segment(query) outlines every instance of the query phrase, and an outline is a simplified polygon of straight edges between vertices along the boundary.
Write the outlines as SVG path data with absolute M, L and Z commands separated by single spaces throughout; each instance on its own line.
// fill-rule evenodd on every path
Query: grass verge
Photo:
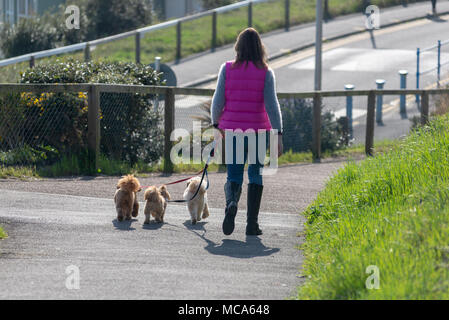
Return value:
M 306 231 L 306 241 L 303 247 L 305 258 L 303 275 L 309 280 L 298 289 L 298 299 L 449 299 L 449 180 L 449 141 L 449 115 L 434 119 L 429 126 L 418 129 L 386 153 L 360 162 L 348 164 L 333 177 L 311 206 L 304 212 L 307 218 Z M 368 289 L 367 284 L 376 284 L 373 277 L 378 275 L 379 289 Z

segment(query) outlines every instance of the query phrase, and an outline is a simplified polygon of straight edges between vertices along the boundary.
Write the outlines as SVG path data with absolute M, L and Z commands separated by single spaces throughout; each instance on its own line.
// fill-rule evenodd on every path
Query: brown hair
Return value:
M 243 62 L 247 65 L 249 61 L 253 62 L 256 67 L 260 69 L 267 69 L 268 67 L 265 48 L 261 40 L 259 33 L 253 28 L 247 28 L 241 32 L 238 37 L 235 45 L 236 57 L 233 66 L 241 65 Z

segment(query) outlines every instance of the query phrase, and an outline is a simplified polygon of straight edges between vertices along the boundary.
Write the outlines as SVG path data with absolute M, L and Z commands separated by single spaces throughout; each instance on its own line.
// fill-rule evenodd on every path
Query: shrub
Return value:
M 49 23 L 44 22 L 44 18 L 32 18 L 28 19 L 21 19 L 13 29 L 8 23 L 3 25 L 0 32 L 1 44 L 1 49 L 6 58 L 22 55 L 32 52 L 45 50 L 54 48 L 59 37 L 57 29 Z
M 211 9 L 223 6 L 228 5 L 232 3 L 237 2 L 236 0 L 202 0 L 202 4 L 205 9 Z
M 10 95 L 5 96 L 0 104 L 0 135 L 5 140 L 15 138 L 10 144 L 0 143 L 0 147 L 4 150 L 10 150 L 24 141 L 34 147 L 41 144 L 55 148 L 62 154 L 79 153 L 87 147 L 87 122 L 88 102 L 86 93 L 46 93 L 38 95 L 29 93 L 24 93 L 17 98 Z M 102 93 L 100 100 L 101 138 L 101 151 L 106 156 L 129 162 L 133 164 L 141 160 L 148 163 L 159 160 L 163 151 L 163 135 L 161 125 L 161 115 L 152 108 L 152 95 L 108 93 Z M 99 83 L 152 85 L 161 84 L 158 73 L 148 66 L 131 63 L 82 63 L 75 61 L 70 61 L 66 63 L 42 64 L 24 72 L 21 79 L 20 83 Z M 15 123 L 15 126 L 5 126 L 4 123 Z M 24 129 L 18 130 L 19 126 Z
M 312 143 L 312 127 L 313 101 L 304 99 L 280 99 L 284 130 L 283 138 L 284 150 L 288 151 L 299 152 L 310 151 Z M 343 119 L 335 121 L 333 113 L 329 111 L 323 111 L 321 118 L 321 147 L 322 151 L 333 151 L 341 147 L 349 141 L 347 131 Z

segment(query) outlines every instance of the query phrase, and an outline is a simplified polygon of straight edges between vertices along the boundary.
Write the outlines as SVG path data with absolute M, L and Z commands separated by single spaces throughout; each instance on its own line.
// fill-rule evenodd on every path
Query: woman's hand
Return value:
M 278 157 L 280 157 L 283 153 L 283 144 L 282 135 L 278 135 Z
M 218 128 L 214 128 L 214 139 L 217 143 L 222 139 L 224 139 L 224 132 L 223 130 Z

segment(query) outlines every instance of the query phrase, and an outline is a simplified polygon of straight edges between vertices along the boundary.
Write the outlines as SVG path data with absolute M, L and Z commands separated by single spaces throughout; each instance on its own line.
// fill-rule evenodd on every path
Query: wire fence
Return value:
M 35 84 L 0 84 L 0 166 L 28 165 L 43 166 L 59 161 L 64 157 L 81 157 L 94 174 L 97 170 L 100 157 L 119 160 L 128 163 L 156 163 L 163 161 L 165 172 L 173 171 L 170 152 L 177 139 L 172 134 L 175 129 L 182 129 L 183 134 L 192 135 L 197 128 L 202 132 L 210 125 L 210 103 L 214 90 L 203 89 L 125 85 L 83 84 L 55 84 L 51 85 Z M 284 126 L 283 142 L 285 151 L 299 152 L 312 151 L 315 160 L 320 160 L 322 151 L 332 151 L 351 143 L 365 145 L 366 154 L 373 154 L 374 140 L 393 139 L 408 133 L 412 125 L 427 122 L 430 113 L 443 113 L 448 111 L 449 89 L 433 89 L 429 90 L 388 90 L 279 93 Z M 398 102 L 381 105 L 383 118 L 379 123 L 376 113 L 376 103 L 385 95 L 395 96 L 406 95 L 407 113 L 404 117 Z M 416 94 L 421 96 L 421 111 L 417 109 L 413 99 Z M 352 110 L 348 109 L 348 98 L 352 99 Z

